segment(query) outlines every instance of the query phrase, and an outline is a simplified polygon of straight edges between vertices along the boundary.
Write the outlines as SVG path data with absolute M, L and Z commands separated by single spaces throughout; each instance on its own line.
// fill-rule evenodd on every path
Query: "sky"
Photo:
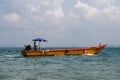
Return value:
M 97 45 L 100 43 L 104 43 L 110 45 L 120 45 L 120 0 L 0 0 L 0 47 L 21 47 L 25 45 L 23 44 L 31 44 L 32 46 L 32 39 L 36 38 L 41 37 L 48 40 L 48 42 L 47 43 L 43 43 L 40 45 L 47 47 L 45 46 L 54 47 L 65 47 L 67 46 L 72 47 Z

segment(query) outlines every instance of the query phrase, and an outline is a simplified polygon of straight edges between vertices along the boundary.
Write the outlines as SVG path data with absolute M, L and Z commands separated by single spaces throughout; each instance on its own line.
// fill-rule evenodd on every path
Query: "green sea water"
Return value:
M 37 57 L 23 57 L 21 54 L 21 52 L 22 48 L 0 48 L 0 80 L 120 80 L 120 48 L 118 47 L 109 47 L 111 48 L 106 48 L 101 51 L 100 54 L 96 55 L 83 55 L 59 56 L 55 56 Z

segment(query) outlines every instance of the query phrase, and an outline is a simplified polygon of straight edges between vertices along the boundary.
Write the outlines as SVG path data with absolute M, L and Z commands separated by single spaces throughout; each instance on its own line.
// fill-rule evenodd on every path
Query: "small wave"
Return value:
M 96 54 L 83 54 L 89 56 L 94 56 Z
M 16 54 L 12 55 L 6 55 L 3 57 L 12 58 L 19 58 L 23 56 Z

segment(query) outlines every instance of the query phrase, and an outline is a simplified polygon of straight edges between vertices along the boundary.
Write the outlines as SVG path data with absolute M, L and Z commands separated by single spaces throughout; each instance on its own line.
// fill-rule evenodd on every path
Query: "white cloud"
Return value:
M 27 7 L 31 12 L 38 12 L 40 9 L 40 5 L 28 4 Z
M 22 18 L 24 18 L 26 20 L 30 21 L 30 20 L 36 23 L 37 24 L 44 22 L 47 22 L 52 24 L 50 25 L 54 24 L 52 25 L 57 24 L 59 24 L 64 17 L 65 17 L 64 14 L 62 5 L 64 1 L 65 0 L 37 0 L 34 2 L 33 0 L 32 2 L 30 1 L 24 5 L 27 5 L 24 7 L 26 7 L 23 11 L 22 13 L 21 11 Z
M 52 10 L 49 10 L 45 12 L 46 16 L 49 16 L 54 14 Z
M 3 33 L 7 33 L 6 35 L 10 33 L 10 35 L 12 35 L 16 32 L 12 33 L 12 30 L 18 32 L 21 36 L 21 38 L 24 38 L 24 41 L 28 40 L 28 36 L 30 39 L 37 36 L 37 37 L 40 36 L 46 37 L 46 35 L 49 41 L 49 39 L 54 42 L 53 43 L 57 44 L 58 41 L 62 45 L 66 44 L 64 43 L 72 44 L 76 43 L 81 44 L 89 44 L 99 41 L 103 40 L 102 41 L 106 40 L 106 42 L 108 37 L 110 41 L 111 39 L 112 41 L 111 37 L 112 34 L 117 41 L 117 37 L 115 37 L 115 35 L 120 35 L 119 31 L 120 27 L 119 29 L 120 22 L 119 24 L 120 18 L 120 6 L 113 4 L 117 1 L 113 0 L 92 0 L 94 1 L 88 0 L 41 0 L 23 0 L 17 1 L 13 0 L 9 1 L 5 1 L 5 2 L 2 6 L 1 4 L 2 7 L 0 11 L 0 17 L 2 17 L 0 20 L 4 20 L 0 22 L 0 23 L 2 26 L 0 28 L 2 32 L 3 29 Z M 11 23 L 16 25 L 9 25 L 9 23 Z M 7 30 L 11 30 L 11 32 L 7 32 Z M 72 39 L 71 40 L 71 35 L 74 38 Z M 15 24 L 16 23 L 20 23 L 19 24 Z M 63 40 L 58 40 L 61 39 Z M 22 30 L 22 34 L 21 32 Z M 52 35 L 52 39 L 51 37 Z
M 53 25 L 60 25 L 62 20 L 65 18 L 63 10 L 62 4 L 64 0 L 53 0 L 53 5 L 49 6 L 51 8 L 49 8 L 45 11 L 44 16 L 46 20 L 47 21 L 48 21 Z
M 71 12 L 69 16 L 70 18 L 70 19 L 74 20 L 78 22 L 80 21 L 80 15 L 76 14 L 73 12 Z
M 115 6 L 110 5 L 111 6 L 107 6 L 109 7 L 105 8 L 103 12 L 105 13 L 107 17 L 109 17 L 110 20 L 114 21 L 118 21 L 119 23 L 120 19 L 120 8 Z
M 53 10 L 49 10 L 45 12 L 46 16 L 51 16 L 55 18 L 59 19 L 63 17 L 64 17 L 64 13 L 62 9 L 62 7 L 59 7 Z
M 99 12 L 99 10 L 94 7 L 90 6 L 86 3 L 84 3 L 79 0 L 77 0 L 77 3 L 75 4 L 75 8 L 77 8 L 81 11 L 82 11 L 83 13 L 86 17 L 87 18 L 93 19 L 92 18 L 94 19 L 96 15 L 97 16 Z
M 57 18 L 61 18 L 64 17 L 64 13 L 63 12 L 62 7 L 58 7 L 54 12 L 54 16 Z
M 47 6 L 51 5 L 50 4 L 49 0 L 42 0 L 42 5 Z
M 98 5 L 107 5 L 112 3 L 116 0 L 92 0 Z
M 52 9 L 49 9 L 52 11 L 53 15 L 54 18 L 57 19 L 62 19 L 60 18 L 64 17 L 64 13 L 63 10 L 62 5 L 64 1 L 65 0 L 55 0 L 53 1 L 53 5 Z
M 79 0 L 77 0 L 77 3 L 75 5 L 76 8 L 83 9 L 87 10 L 91 8 L 87 5 L 89 4 L 83 3 Z
M 55 7 L 60 6 L 63 4 L 64 0 L 53 0 L 54 2 L 53 3 L 54 7 L 57 6 Z
M 20 19 L 20 16 L 17 14 L 13 12 L 13 13 L 8 14 L 4 16 L 4 20 L 7 22 L 12 23 L 18 23 Z
M 108 0 L 105 1 L 104 0 L 99 0 L 97 1 L 97 0 L 95 0 L 96 2 L 95 3 L 97 2 L 104 3 L 106 6 L 103 9 L 99 9 L 94 6 L 90 6 L 90 5 L 88 5 L 88 3 L 81 2 L 80 0 L 77 0 L 77 3 L 75 4 L 75 8 L 77 8 L 80 14 L 80 15 L 82 14 L 84 17 L 85 18 L 89 20 L 91 20 L 98 23 L 100 21 L 100 24 L 103 20 L 109 20 L 107 22 L 109 22 L 109 21 L 115 21 L 116 22 L 116 21 L 119 21 L 120 19 L 119 18 L 120 17 L 120 7 L 118 7 L 114 5 L 111 5 L 112 2 L 113 2 L 113 0 L 110 0 L 110 1 Z M 109 5 L 106 5 L 108 1 L 109 2 Z M 100 4 L 98 3 L 100 7 Z M 101 4 L 101 7 L 103 4 Z M 105 4 L 106 3 L 106 4 Z M 98 22 L 97 21 L 98 21 Z M 105 22 L 104 23 L 105 23 Z

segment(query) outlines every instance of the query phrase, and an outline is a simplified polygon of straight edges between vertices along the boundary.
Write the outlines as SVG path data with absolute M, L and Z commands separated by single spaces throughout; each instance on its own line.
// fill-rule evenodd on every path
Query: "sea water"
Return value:
M 101 51 L 100 54 L 96 55 L 81 55 L 59 56 L 55 56 L 37 57 L 23 57 L 21 54 L 21 52 L 22 48 L 0 48 L 0 80 L 120 80 L 120 49 L 118 46 L 117 48 L 113 47 L 111 48 L 106 48 Z

